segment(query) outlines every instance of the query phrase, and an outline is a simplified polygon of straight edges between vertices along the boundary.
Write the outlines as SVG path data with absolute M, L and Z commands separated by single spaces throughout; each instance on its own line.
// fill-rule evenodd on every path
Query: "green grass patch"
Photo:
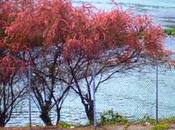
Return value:
M 151 130 L 166 130 L 170 128 L 171 127 L 167 124 L 163 123 L 157 123 L 159 124 L 154 124 Z
M 136 121 L 134 121 L 138 124 L 147 125 L 148 124 L 152 124 L 150 125 L 155 124 L 156 124 L 156 120 L 152 118 L 149 116 L 144 116 L 143 118 Z
M 175 123 L 175 117 L 168 117 L 170 118 L 166 118 L 160 119 L 160 123 L 169 123 L 170 124 Z
M 103 112 L 101 115 L 101 117 L 99 123 L 100 125 L 104 125 L 117 124 L 122 124 L 123 125 L 128 123 L 128 122 L 127 118 L 126 118 L 122 116 L 117 113 L 116 113 L 112 110 L 108 110 L 110 111 Z
M 57 127 L 60 128 L 75 128 L 76 126 L 75 125 L 64 122 L 60 122 Z

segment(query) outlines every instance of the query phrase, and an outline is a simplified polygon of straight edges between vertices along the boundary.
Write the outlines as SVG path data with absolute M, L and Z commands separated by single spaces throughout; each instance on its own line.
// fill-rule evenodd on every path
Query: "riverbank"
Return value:
M 124 117 L 113 113 L 112 115 L 113 115 L 111 119 L 110 116 L 109 112 L 106 112 L 100 122 L 97 123 L 97 129 L 95 130 L 175 130 L 175 117 L 172 117 L 160 119 L 158 123 L 156 123 L 156 120 L 148 116 L 145 116 L 144 118 L 136 120 L 128 120 Z M 94 130 L 94 128 L 92 125 L 88 125 L 88 124 L 84 126 L 80 125 L 75 125 L 64 122 L 60 122 L 60 123 L 58 126 L 46 127 L 38 125 L 32 125 L 32 128 L 30 128 L 27 124 L 26 127 L 10 127 L 0 128 L 0 130 Z M 107 118 L 104 117 L 108 116 L 107 117 Z M 110 112 L 112 112 L 111 110 Z
M 156 129 L 154 125 L 143 125 L 137 124 L 139 125 L 110 125 L 97 127 L 97 129 L 95 130 L 175 130 L 175 124 L 172 124 L 167 127 L 156 127 Z M 86 127 L 76 128 L 66 128 L 68 129 L 64 128 L 30 128 L 32 129 L 28 128 L 0 128 L 0 130 L 94 130 L 94 128 L 90 126 Z
M 127 124 L 123 125 L 115 124 L 100 126 L 97 127 L 96 130 L 175 130 L 175 123 L 165 123 L 151 124 L 147 122 L 144 124 Z M 23 127 L 25 128 L 12 127 L 0 128 L 0 130 L 94 130 L 94 127 L 92 126 L 85 126 L 87 127 L 83 127 L 69 128 L 63 128 L 47 127 L 34 127 L 30 128 L 28 127 L 29 128 Z

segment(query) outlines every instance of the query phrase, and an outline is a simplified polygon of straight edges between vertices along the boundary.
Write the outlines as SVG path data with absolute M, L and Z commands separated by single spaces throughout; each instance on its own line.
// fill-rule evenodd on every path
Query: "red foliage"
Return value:
M 6 29 L 6 33 L 9 35 L 13 35 L 13 45 L 19 44 L 20 48 L 24 49 L 26 47 L 39 46 L 44 44 L 45 45 L 52 44 L 57 41 L 62 42 L 62 40 L 64 36 L 68 29 L 65 29 L 69 26 L 67 22 L 69 17 L 69 13 L 71 13 L 71 7 L 70 3 L 64 0 L 55 0 L 51 1 L 47 0 L 38 0 L 34 6 L 35 7 L 29 7 L 25 10 L 19 13 L 15 21 Z M 34 8 L 32 11 L 30 9 Z
M 23 52 L 27 51 L 31 51 L 30 56 L 32 62 L 36 64 L 35 68 L 41 75 L 36 74 L 36 86 L 43 85 L 48 82 L 51 83 L 52 88 L 61 80 L 68 85 L 72 84 L 76 86 L 73 90 L 80 95 L 81 101 L 85 105 L 85 110 L 90 121 L 93 121 L 93 102 L 91 98 L 91 93 L 90 88 L 92 79 L 88 77 L 92 76 L 91 67 L 95 64 L 97 69 L 95 75 L 99 75 L 100 77 L 96 87 L 96 90 L 99 85 L 110 78 L 113 74 L 137 67 L 142 64 L 143 65 L 147 59 L 158 59 L 168 62 L 169 55 L 165 49 L 163 43 L 165 37 L 161 28 L 153 24 L 151 19 L 146 16 L 135 16 L 128 11 L 124 11 L 121 9 L 116 8 L 107 12 L 101 12 L 88 5 L 83 5 L 79 7 L 73 6 L 71 0 L 33 0 L 18 0 L 16 5 L 14 0 L 12 0 L 4 5 L 3 4 L 4 12 L 0 14 L 0 30 L 3 30 L 3 34 L 0 37 L 0 47 L 4 49 L 8 49 L 11 51 L 19 52 L 25 55 Z M 2 82 L 7 82 L 17 69 L 22 67 L 21 61 L 8 56 L 0 60 L 0 71 Z M 78 81 L 82 80 L 84 79 L 87 89 L 81 89 L 82 83 Z M 53 93 L 47 97 L 52 100 Z M 42 83 L 44 77 L 46 82 Z M 43 101 L 39 94 L 39 97 Z M 46 97 L 45 94 L 43 100 Z M 47 119 L 44 116 L 43 119 Z
M 24 61 L 18 60 L 15 58 L 10 56 L 7 56 L 3 57 L 0 61 L 0 83 L 1 83 L 5 84 L 9 82 L 10 79 L 18 73 L 20 73 L 25 70 L 24 67 L 25 69 L 25 64 L 22 62 Z
M 56 45 L 60 44 L 64 46 L 64 53 L 66 59 L 72 59 L 78 55 L 82 55 L 86 58 L 90 59 L 102 54 L 111 49 L 123 48 L 124 52 L 118 57 L 129 57 L 130 53 L 136 50 L 145 55 L 149 55 L 151 57 L 157 57 L 163 56 L 166 52 L 163 46 L 164 33 L 159 26 L 154 26 L 151 19 L 146 16 L 140 16 L 134 17 L 130 12 L 119 9 L 115 9 L 111 11 L 107 12 L 103 12 L 93 11 L 93 9 L 88 7 L 84 5 L 80 7 L 73 7 L 71 1 L 65 0 L 36 0 L 34 4 L 19 12 L 15 20 L 12 24 L 6 28 L 6 33 L 10 38 L 10 46 L 12 49 L 17 51 L 23 49 L 32 48 L 38 46 L 42 46 L 47 47 L 52 45 Z

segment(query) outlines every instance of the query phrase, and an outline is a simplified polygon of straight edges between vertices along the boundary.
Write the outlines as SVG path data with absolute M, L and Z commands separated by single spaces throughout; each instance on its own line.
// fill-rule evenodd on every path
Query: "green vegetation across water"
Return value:
M 173 27 L 171 28 L 165 29 L 164 31 L 167 35 L 174 36 L 175 36 L 175 27 Z

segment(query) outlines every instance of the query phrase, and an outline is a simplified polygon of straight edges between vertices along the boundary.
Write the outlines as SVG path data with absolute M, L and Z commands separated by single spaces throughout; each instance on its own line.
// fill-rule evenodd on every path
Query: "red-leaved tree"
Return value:
M 26 84 L 23 79 L 25 76 L 25 71 L 26 73 L 25 66 L 26 68 L 25 62 L 21 60 L 19 56 L 19 52 L 16 52 L 12 51 L 10 44 L 9 46 L 10 41 L 10 37 L 5 33 L 6 27 L 10 25 L 15 19 L 20 11 L 24 10 L 24 7 L 28 5 L 24 3 L 28 2 L 29 5 L 29 0 L 16 0 L 18 1 L 10 0 L 0 0 L 0 127 L 4 127 L 8 122 L 11 118 L 12 114 L 14 111 L 17 105 L 23 100 L 26 90 Z M 25 5 L 23 6 L 20 5 Z
M 68 17 L 65 14 L 71 12 L 71 4 L 67 1 L 55 1 L 54 3 L 50 1 L 38 0 L 36 3 L 30 6 L 26 7 L 26 9 L 19 12 L 15 20 L 11 25 L 6 28 L 6 35 L 10 38 L 9 43 L 9 49 L 13 52 L 18 53 L 18 56 L 25 61 L 30 62 L 32 69 L 31 69 L 33 74 L 32 79 L 31 89 L 33 93 L 33 99 L 37 106 L 40 112 L 40 117 L 45 125 L 49 126 L 53 125 L 50 114 L 51 110 L 55 108 L 57 117 L 56 124 L 57 125 L 59 124 L 62 105 L 68 92 L 70 88 L 68 85 L 64 85 L 64 87 L 60 84 L 59 79 L 60 72 L 58 68 L 60 61 L 60 56 L 62 51 L 62 47 L 57 44 L 53 45 L 49 38 L 54 35 L 49 32 L 49 28 L 53 28 L 51 24 L 57 22 L 59 17 Z M 64 15 L 62 16 L 60 15 L 64 6 Z M 59 21 L 63 24 L 62 27 L 64 27 L 65 22 L 61 20 Z M 54 16 L 56 12 L 58 17 L 57 19 Z M 48 21 L 44 19 L 48 17 Z M 36 16 L 39 19 L 35 19 Z M 45 44 L 46 41 L 49 44 Z M 47 35 L 47 39 L 45 38 Z M 54 13 L 53 8 L 55 11 Z
M 17 59 L 10 56 L 5 56 L 2 58 L 0 58 L 0 127 L 4 127 L 8 122 L 11 118 L 12 114 L 14 111 L 17 105 L 23 100 L 25 92 L 26 92 L 26 88 L 24 83 L 21 79 L 24 73 L 24 65 L 22 61 Z
M 95 69 L 95 76 L 97 77 L 96 86 L 96 92 L 100 84 L 111 78 L 114 74 L 123 72 L 149 64 L 156 60 L 164 62 L 169 60 L 169 53 L 165 50 L 163 42 L 165 36 L 160 26 L 154 25 L 149 17 L 145 16 L 135 16 L 131 13 L 117 8 L 106 12 L 95 10 L 91 6 L 83 4 L 82 6 L 76 7 L 73 6 L 71 1 L 65 0 L 37 0 L 32 4 L 34 5 L 20 12 L 14 22 L 6 29 L 6 33 L 10 39 L 10 47 L 14 50 L 19 52 L 28 49 L 40 49 L 43 51 L 48 53 L 47 58 L 51 58 L 54 64 L 54 70 L 52 67 L 48 67 L 44 73 L 44 75 L 53 74 L 58 71 L 57 75 L 54 76 L 54 83 L 62 82 L 73 89 L 78 94 L 85 109 L 86 115 L 91 123 L 93 120 L 93 105 L 92 92 L 91 94 L 93 76 L 92 75 L 92 69 Z M 45 60 L 45 64 L 49 65 L 49 61 Z M 53 53 L 58 58 L 54 59 Z M 42 65 L 42 63 L 36 62 L 36 64 Z M 50 49 L 54 51 L 45 51 Z M 55 49 L 59 49 L 56 53 Z M 35 60 L 39 62 L 43 60 Z M 41 72 L 42 68 L 40 66 Z

